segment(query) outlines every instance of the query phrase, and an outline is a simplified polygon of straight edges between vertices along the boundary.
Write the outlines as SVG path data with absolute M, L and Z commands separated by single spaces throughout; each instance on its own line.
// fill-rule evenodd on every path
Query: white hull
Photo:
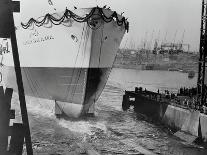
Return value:
M 24 85 L 26 95 L 55 100 L 66 115 L 74 117 L 79 117 L 80 115 L 84 115 L 89 112 L 91 106 L 93 105 L 100 95 L 106 83 L 118 49 L 125 31 L 124 25 L 119 27 L 115 20 L 108 23 L 105 22 L 101 19 L 98 20 L 97 28 L 93 29 L 85 22 L 82 23 L 69 19 L 63 24 L 59 25 L 46 24 L 43 26 L 26 29 L 20 28 L 17 32 L 17 38 Z M 3 64 L 5 65 L 3 75 L 3 79 L 6 86 L 13 88 L 17 91 L 13 62 L 12 53 L 4 54 L 4 59 Z M 83 9 L 81 10 L 77 10 L 81 15 L 90 13 L 91 9 Z M 105 10 L 105 14 L 109 16 L 113 12 L 109 10 Z M 58 17 L 64 14 L 53 14 Z M 75 114 L 73 109 L 76 109 Z

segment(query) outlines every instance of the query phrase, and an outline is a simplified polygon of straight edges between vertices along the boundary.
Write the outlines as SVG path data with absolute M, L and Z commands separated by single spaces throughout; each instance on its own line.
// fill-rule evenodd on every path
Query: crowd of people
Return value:
M 197 88 L 189 88 L 181 87 L 177 95 L 180 96 L 187 96 L 192 97 L 197 95 Z
M 179 93 L 175 93 L 168 91 L 170 90 L 164 90 L 163 94 L 162 92 L 161 94 L 159 89 L 157 90 L 157 94 L 156 96 L 160 94 L 162 97 L 160 98 L 160 102 L 161 101 L 163 97 L 170 101 L 169 102 L 170 104 L 172 100 L 173 101 L 172 104 L 173 103 L 179 106 L 183 106 L 187 108 L 195 109 L 199 109 L 200 110 L 198 106 L 197 105 L 196 94 L 197 96 L 197 88 L 191 88 L 181 87 L 178 92 Z M 136 87 L 135 89 L 135 93 L 139 93 L 140 92 L 146 94 L 144 93 L 148 93 L 151 91 L 147 91 L 146 88 L 144 89 L 141 87 Z M 204 111 L 206 110 L 202 110 L 200 111 Z M 150 94 L 152 95 L 151 92 Z

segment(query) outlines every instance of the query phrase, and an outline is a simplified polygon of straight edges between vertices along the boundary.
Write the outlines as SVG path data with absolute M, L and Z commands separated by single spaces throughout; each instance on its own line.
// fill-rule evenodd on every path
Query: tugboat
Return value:
M 61 115 L 63 114 L 70 117 L 78 117 L 94 114 L 94 105 L 101 93 L 107 81 L 109 75 L 118 49 L 125 33 L 128 30 L 129 24 L 124 17 L 109 9 L 97 7 L 92 8 L 76 9 L 73 11 L 67 9 L 62 12 L 54 12 L 54 10 L 48 9 L 48 5 L 47 2 L 38 0 L 40 3 L 34 12 L 27 13 L 32 6 L 25 2 L 21 6 L 21 24 L 15 23 L 17 28 L 16 32 L 24 87 L 26 95 L 49 99 L 55 101 L 55 109 L 56 115 Z M 12 52 L 3 54 L 3 80 L 6 87 L 12 88 L 17 91 L 17 87 L 13 61 Z M 47 13 L 40 16 L 40 13 L 48 11 Z M 31 17 L 31 13 L 34 17 Z

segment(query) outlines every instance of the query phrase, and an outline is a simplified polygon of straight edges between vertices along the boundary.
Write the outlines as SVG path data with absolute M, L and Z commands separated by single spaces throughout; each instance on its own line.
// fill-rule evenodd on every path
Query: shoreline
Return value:
M 162 70 L 169 71 L 167 70 L 174 71 L 178 71 L 188 73 L 192 71 L 196 73 L 198 72 L 198 63 L 199 57 L 198 53 L 189 53 L 185 52 L 176 54 L 157 54 L 141 52 L 140 51 L 132 52 L 134 50 L 126 49 L 119 49 L 117 53 L 116 59 L 115 59 L 113 67 L 118 68 L 132 69 L 147 70 Z
M 185 68 L 187 67 L 180 67 L 182 68 L 177 67 L 173 67 L 171 68 L 168 66 L 150 65 L 143 65 L 145 64 L 137 65 L 128 65 L 116 64 L 112 66 L 114 67 L 112 68 L 128 69 L 144 70 L 153 71 L 173 71 L 171 72 L 175 71 L 184 73 L 188 73 L 192 71 L 196 73 L 198 73 L 198 67 L 196 66 L 192 67 L 191 71 L 189 68 L 191 67 Z M 149 66 L 148 68 L 146 67 Z

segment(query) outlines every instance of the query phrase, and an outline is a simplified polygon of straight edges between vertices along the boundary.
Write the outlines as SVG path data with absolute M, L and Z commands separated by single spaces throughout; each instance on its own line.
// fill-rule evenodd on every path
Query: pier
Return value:
M 165 93 L 155 92 L 149 91 L 140 87 L 136 87 L 134 91 L 125 91 L 125 94 L 123 96 L 122 109 L 126 111 L 128 109 L 132 106 L 135 112 L 142 114 L 146 116 L 150 119 L 154 121 L 159 122 L 170 127 L 174 132 L 181 131 L 186 132 L 200 139 L 204 142 L 207 142 L 207 112 L 205 107 L 199 109 L 196 103 L 196 96 L 188 92 L 195 91 L 195 88 L 189 89 L 188 91 L 184 91 L 183 87 L 180 92 L 176 94 L 170 94 L 166 89 Z

